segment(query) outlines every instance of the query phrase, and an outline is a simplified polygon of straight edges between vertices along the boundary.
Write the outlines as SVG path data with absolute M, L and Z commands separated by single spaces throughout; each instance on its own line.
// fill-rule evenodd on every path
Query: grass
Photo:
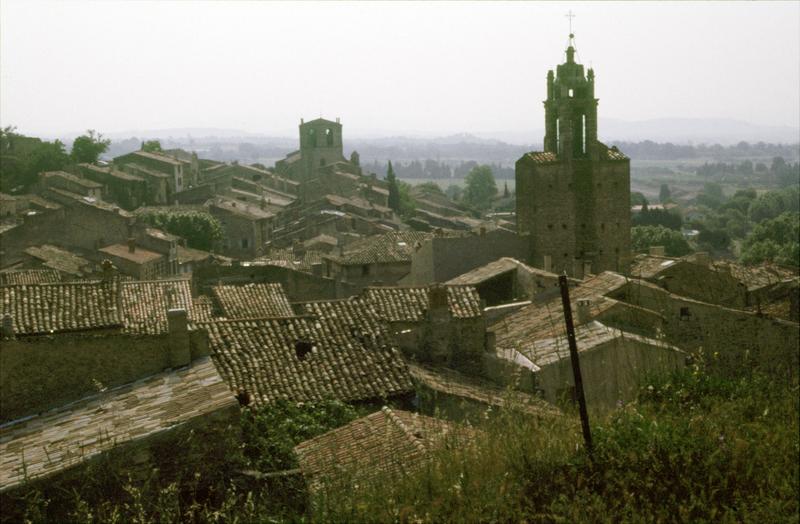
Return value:
M 574 416 L 538 420 L 511 406 L 476 424 L 476 437 L 468 444 L 453 442 L 432 454 L 430 462 L 408 476 L 362 486 L 327 484 L 309 500 L 305 496 L 302 482 L 297 479 L 250 483 L 215 476 L 211 487 L 203 483 L 209 469 L 220 469 L 216 461 L 188 463 L 176 482 L 120 480 L 121 489 L 108 489 L 116 482 L 112 469 L 92 471 L 93 482 L 75 486 L 68 495 L 43 492 L 33 486 L 14 496 L 15 512 L 27 521 L 130 522 L 735 522 L 798 522 L 800 443 L 798 386 L 778 383 L 758 373 L 732 378 L 709 374 L 697 368 L 666 376 L 650 377 L 637 401 L 593 421 L 594 453 L 590 457 L 583 448 L 580 427 Z M 290 467 L 295 465 L 289 451 L 293 443 L 347 422 L 358 414 L 349 407 L 335 404 L 243 413 L 242 441 L 216 460 L 237 462 L 250 467 Z M 9 499 L 2 500 L 6 518 Z

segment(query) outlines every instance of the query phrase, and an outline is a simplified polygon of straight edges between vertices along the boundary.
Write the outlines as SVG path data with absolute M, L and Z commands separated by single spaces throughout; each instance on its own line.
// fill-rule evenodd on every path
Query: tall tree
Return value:
M 388 204 L 389 208 L 396 212 L 400 213 L 400 192 L 396 176 L 393 169 L 391 161 L 389 161 L 387 170 L 386 179 L 389 187 Z
M 141 150 L 147 152 L 158 152 L 162 151 L 161 143 L 157 140 L 149 140 L 142 143 Z
M 503 197 L 506 198 L 510 197 L 510 193 L 508 187 L 507 181 L 505 182 L 504 183 L 504 188 Z
M 465 180 L 466 186 L 464 194 L 464 200 L 469 204 L 479 209 L 483 209 L 488 208 L 498 191 L 491 168 L 486 165 L 480 165 L 471 169 Z
M 107 150 L 111 142 L 109 139 L 103 139 L 103 136 L 95 131 L 90 129 L 87 133 L 76 138 L 72 145 L 71 158 L 75 163 L 93 163 L 97 161 L 100 155 Z
M 671 200 L 671 192 L 667 183 L 662 183 L 660 189 L 659 196 L 659 200 L 662 204 L 666 203 Z

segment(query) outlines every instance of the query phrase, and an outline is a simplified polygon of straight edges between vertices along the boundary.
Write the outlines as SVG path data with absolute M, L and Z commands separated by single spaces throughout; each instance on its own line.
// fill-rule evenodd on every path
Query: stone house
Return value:
M 45 188 L 60 189 L 84 197 L 100 200 L 103 196 L 103 186 L 97 182 L 69 173 L 62 171 L 53 171 L 40 173 L 40 183 Z
M 394 232 L 369 237 L 352 243 L 344 247 L 341 253 L 334 252 L 323 257 L 326 265 L 325 275 L 336 280 L 344 281 L 361 288 L 372 285 L 395 285 L 411 271 L 411 261 L 413 253 L 420 247 L 422 241 L 430 237 L 430 234 L 417 232 Z
M 25 256 L 20 265 L 24 267 L 35 268 L 39 267 L 43 268 L 47 268 L 58 273 L 63 280 L 72 280 L 89 277 L 96 273 L 95 268 L 95 264 L 83 257 L 71 251 L 48 244 L 38 246 L 32 246 L 24 250 Z
M 108 259 L 124 274 L 140 280 L 153 280 L 163 276 L 168 276 L 175 273 L 170 271 L 170 262 L 167 256 L 137 246 L 136 239 L 130 238 L 127 244 L 113 244 L 99 249 L 98 252 L 100 256 Z
M 334 122 L 320 118 L 307 122 L 302 119 L 299 128 L 299 137 L 300 149 L 290 154 L 286 158 L 276 162 L 275 171 L 280 175 L 301 182 L 316 178 L 320 168 L 338 162 L 348 162 L 343 155 L 342 134 L 342 126 L 338 120 Z
M 17 198 L 11 195 L 4 193 L 0 192 L 0 218 L 6 219 L 15 217 L 18 211 L 18 205 Z
M 508 257 L 504 257 L 495 261 L 467 272 L 446 282 L 447 285 L 467 285 L 475 287 L 482 301 L 488 306 L 493 306 L 503 303 L 531 299 L 536 295 L 545 292 L 553 292 L 558 285 L 558 275 L 533 268 L 515 259 Z
M 219 220 L 224 231 L 222 250 L 224 255 L 246 259 L 251 259 L 263 255 L 265 244 L 271 239 L 273 214 L 260 206 L 256 206 L 235 200 L 219 197 L 207 202 L 206 205 L 211 215 Z
M 85 163 L 77 165 L 80 172 L 86 178 L 103 186 L 103 199 L 117 204 L 122 208 L 130 211 L 144 205 L 157 203 L 157 197 L 150 195 L 150 188 L 148 183 L 143 177 L 120 170 L 111 165 L 98 165 Z
M 114 158 L 113 165 L 125 166 L 130 165 L 141 166 L 148 170 L 155 171 L 167 175 L 166 183 L 168 188 L 167 203 L 171 203 L 171 195 L 197 184 L 198 169 L 194 168 L 190 162 L 182 161 L 163 153 L 142 151 L 137 151 Z M 139 168 L 133 168 L 134 174 L 138 174 Z
M 379 319 L 386 325 L 398 345 L 404 352 L 420 362 L 441 364 L 478 373 L 482 365 L 483 355 L 486 350 L 486 325 L 482 314 L 480 298 L 474 288 L 467 286 L 432 286 L 428 287 L 381 287 L 367 288 L 363 294 L 363 306 L 375 311 Z
M 333 430 L 301 443 L 294 448 L 300 469 L 312 494 L 320 485 L 331 484 L 345 486 L 350 490 L 376 482 L 388 482 L 422 467 L 429 452 L 443 448 L 448 441 L 455 445 L 468 437 L 468 432 L 452 423 L 440 419 L 383 406 L 380 410 Z
M 576 339 L 586 400 L 589 406 L 596 409 L 612 409 L 620 402 L 627 402 L 635 399 L 639 388 L 650 374 L 666 373 L 685 367 L 687 355 L 684 351 L 658 340 L 613 329 L 595 320 L 576 327 Z M 531 386 L 547 400 L 553 403 L 576 400 L 574 381 L 567 337 L 558 337 L 530 341 L 517 347 L 496 347 L 498 357 L 526 370 L 531 380 Z
M 65 481 L 77 469 L 101 455 L 114 451 L 119 459 L 115 465 L 129 474 L 151 470 L 155 466 L 165 469 L 166 463 L 150 459 L 151 446 L 160 444 L 171 451 L 171 459 L 179 461 L 183 451 L 174 444 L 194 430 L 210 439 L 214 433 L 209 427 L 226 428 L 239 412 L 237 401 L 217 372 L 209 357 L 202 357 L 184 367 L 159 372 L 119 386 L 101 390 L 42 413 L 16 419 L 0 426 L 0 455 L 4 458 L 0 467 L 0 492 L 6 493 L 27 483 L 45 480 L 50 484 Z M 131 345 L 129 337 L 117 336 L 106 339 L 107 344 Z
M 174 177 L 171 173 L 163 172 L 134 161 L 135 157 L 129 162 L 114 165 L 125 173 L 135 176 L 144 180 L 147 188 L 147 197 L 146 202 L 150 205 L 164 205 L 173 203 L 174 199 L 173 195 Z

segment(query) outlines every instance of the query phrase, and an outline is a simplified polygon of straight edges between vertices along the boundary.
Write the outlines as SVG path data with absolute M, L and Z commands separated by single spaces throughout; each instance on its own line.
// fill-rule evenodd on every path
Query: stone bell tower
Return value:
M 544 152 L 527 152 L 515 165 L 517 222 L 519 234 L 530 234 L 532 264 L 540 268 L 581 278 L 588 274 L 609 270 L 622 272 L 626 270 L 630 257 L 630 160 L 615 148 L 609 148 L 598 141 L 597 111 L 598 100 L 595 96 L 595 75 L 593 70 L 584 71 L 584 66 L 576 62 L 574 34 L 570 34 L 565 61 L 547 74 L 547 97 L 544 102 L 545 114 Z

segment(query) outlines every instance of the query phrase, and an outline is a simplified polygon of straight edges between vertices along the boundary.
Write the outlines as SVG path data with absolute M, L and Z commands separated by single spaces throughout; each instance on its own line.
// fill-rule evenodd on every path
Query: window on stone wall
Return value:
M 552 230 L 554 226 L 552 225 L 554 224 L 548 224 L 547 226 L 548 230 Z
M 605 231 L 605 224 L 603 223 L 601 223 L 601 231 Z
M 562 229 L 566 230 L 567 229 L 567 225 L 566 224 L 562 224 Z
M 685 321 L 686 321 L 690 320 L 691 316 L 691 315 L 690 311 L 688 307 L 681 307 L 680 310 L 680 320 Z
M 362 276 L 368 276 L 370 273 L 370 266 L 367 264 L 364 265 L 363 264 L 361 270 Z
M 331 129 L 326 129 L 325 133 L 326 137 L 326 143 L 329 147 L 333 145 L 333 133 Z
M 241 246 L 243 249 L 247 249 L 249 246 L 249 240 L 248 238 L 245 238 L 241 239 Z

